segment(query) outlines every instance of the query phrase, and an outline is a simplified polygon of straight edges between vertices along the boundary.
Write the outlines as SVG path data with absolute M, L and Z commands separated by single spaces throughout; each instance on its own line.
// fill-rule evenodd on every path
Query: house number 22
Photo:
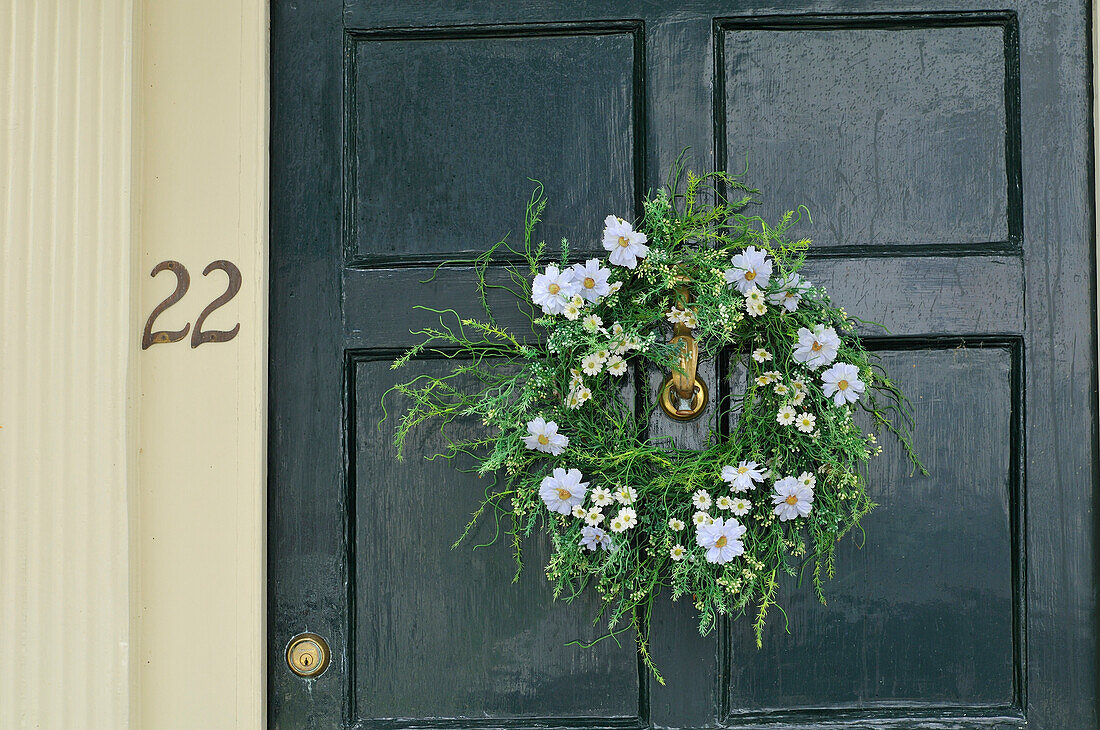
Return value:
M 185 266 L 178 261 L 169 260 L 160 262 L 152 270 L 150 276 L 155 277 L 163 271 L 171 271 L 176 277 L 176 289 L 155 307 L 147 319 L 142 336 L 142 350 L 147 349 L 155 344 L 178 342 L 186 336 L 191 327 L 190 322 L 181 329 L 174 331 L 153 331 L 154 323 L 159 315 L 182 299 L 190 286 L 190 276 Z M 224 271 L 228 277 L 228 285 L 226 291 L 209 303 L 202 311 L 196 320 L 191 338 L 191 347 L 195 348 L 207 342 L 227 342 L 235 338 L 240 330 L 240 322 L 230 330 L 203 330 L 202 326 L 208 316 L 235 297 L 242 285 L 242 276 L 237 266 L 227 260 L 219 260 L 209 263 L 202 273 L 205 277 L 215 270 Z

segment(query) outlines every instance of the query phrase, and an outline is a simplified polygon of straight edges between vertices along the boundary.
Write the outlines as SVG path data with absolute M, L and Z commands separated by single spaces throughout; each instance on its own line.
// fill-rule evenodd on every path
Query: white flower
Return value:
M 571 270 L 579 295 L 589 302 L 595 302 L 610 293 L 610 286 L 608 281 L 611 271 L 600 266 L 600 261 L 594 258 L 588 260 L 583 264 L 579 263 L 572 265 Z
M 603 487 L 597 487 L 592 490 L 591 495 L 593 503 L 599 507 L 603 507 L 612 504 L 614 500 L 610 491 Z
M 643 345 L 642 340 L 636 336 L 632 336 L 626 341 L 626 345 L 629 350 L 638 350 L 642 349 Z
M 753 286 L 745 295 L 745 301 L 747 306 L 756 305 L 763 305 L 765 300 L 764 293 L 759 289 Z
M 617 516 L 612 519 L 609 526 L 612 531 L 618 533 L 624 532 L 627 528 L 625 523 L 621 517 Z
M 776 419 L 779 424 L 787 426 L 793 424 L 796 418 L 796 413 L 793 408 L 788 405 L 784 405 L 778 411 Z
M 566 399 L 565 403 L 568 408 L 573 409 L 578 409 L 591 398 L 591 392 L 589 388 L 578 384 L 571 390 Z
M 780 521 L 788 521 L 810 514 L 814 494 L 812 488 L 801 485 L 794 477 L 789 476 L 777 481 L 774 486 L 775 491 L 772 497 L 774 505 L 774 513 L 779 517 Z
M 766 386 L 771 383 L 771 379 L 766 375 L 761 375 L 756 378 L 755 382 L 758 387 L 762 387 Z
M 526 448 L 556 455 L 560 455 L 569 443 L 568 437 L 559 433 L 557 424 L 553 421 L 548 422 L 540 416 L 527 423 L 528 436 L 523 437 Z
M 620 487 L 614 494 L 614 499 L 621 504 L 626 505 L 632 505 L 637 499 L 637 491 L 632 487 Z
M 605 250 L 610 252 L 609 260 L 613 264 L 633 269 L 637 266 L 638 259 L 646 256 L 649 249 L 645 244 L 648 239 L 644 233 L 634 231 L 631 224 L 613 215 L 606 216 L 602 243 Z
M 596 526 L 605 519 L 603 512 L 597 508 L 589 508 L 584 514 L 584 519 L 587 524 L 591 526 Z
M 751 288 L 758 287 L 762 288 L 767 287 L 772 271 L 772 263 L 767 258 L 765 252 L 750 246 L 743 252 L 732 257 L 731 262 L 732 268 L 723 272 L 727 282 L 735 285 L 742 294 L 746 294 Z
M 711 524 L 702 526 L 697 530 L 696 539 L 698 545 L 706 549 L 706 560 L 711 563 L 724 564 L 744 553 L 744 547 L 740 538 L 745 534 L 746 530 L 737 519 L 731 517 L 724 520 L 720 518 L 714 520 Z
M 805 383 L 800 380 L 795 380 L 791 382 L 791 387 L 795 394 L 790 400 L 791 405 L 797 406 L 802 404 L 806 397 L 808 392 Z
M 582 505 L 578 504 L 573 507 L 571 512 L 572 516 L 576 518 L 583 519 L 587 515 L 587 511 Z
M 603 360 L 595 353 L 590 353 L 581 359 L 581 369 L 586 375 L 593 376 L 597 375 L 602 370 Z
M 741 516 L 745 515 L 750 511 L 752 506 L 749 501 L 742 497 L 738 497 L 733 500 L 731 509 L 734 515 Z
M 675 517 L 670 519 L 668 523 L 671 530 L 676 531 L 682 531 L 685 527 L 685 523 L 681 520 Z
M 611 540 L 606 531 L 598 527 L 592 526 L 586 526 L 582 528 L 582 538 L 580 544 L 583 547 L 591 551 L 595 551 L 598 549 L 609 550 L 611 545 Z
M 769 382 L 778 382 L 782 380 L 782 375 L 779 371 L 773 370 L 766 371 L 762 374 L 768 379 Z
M 627 507 L 623 507 L 616 517 L 624 524 L 626 529 L 629 529 L 637 525 L 638 521 L 636 512 L 633 508 Z
M 764 348 L 756 348 L 752 354 L 752 359 L 759 363 L 763 363 L 772 359 L 772 355 Z
M 816 485 L 816 475 L 810 472 L 803 472 L 796 478 L 799 485 L 813 489 Z
M 587 332 L 595 333 L 603 323 L 601 318 L 595 314 L 587 314 L 582 321 L 582 326 Z
M 830 364 L 836 357 L 840 342 L 838 335 L 833 328 L 822 325 L 816 325 L 812 331 L 804 327 L 797 331 L 798 341 L 793 353 L 793 358 L 798 362 L 804 363 L 811 369 L 816 369 L 822 366 Z
M 609 293 L 613 294 L 617 292 L 621 289 L 623 285 L 623 281 L 618 281 L 611 284 L 609 288 Z
M 796 428 L 803 433 L 810 433 L 814 428 L 816 421 L 816 417 L 814 414 L 807 412 L 801 412 L 796 419 Z
M 777 395 L 784 396 L 789 392 L 788 386 L 782 383 L 776 383 L 773 388 L 773 390 Z
M 734 504 L 732 500 L 729 496 L 723 495 L 718 497 L 715 501 L 715 505 L 718 509 L 723 510 L 730 510 Z
M 580 317 L 581 306 L 574 301 L 570 301 L 563 309 L 563 313 L 567 320 L 574 321 Z
M 535 276 L 532 287 L 532 301 L 541 307 L 545 314 L 561 314 L 572 297 L 576 292 L 576 284 L 569 269 L 563 271 L 554 265 L 548 265 L 544 273 Z
M 673 546 L 670 550 L 670 556 L 673 561 L 681 561 L 686 555 L 686 550 L 682 545 L 678 544 Z
M 765 305 L 761 303 L 750 303 L 746 302 L 746 309 L 749 315 L 753 317 L 758 317 L 763 315 L 767 312 Z
M 699 510 L 708 510 L 712 503 L 712 499 L 709 493 L 703 490 L 698 490 L 693 494 L 692 501 L 693 505 Z
M 624 375 L 627 371 L 627 365 L 623 358 L 617 355 L 608 359 L 606 366 L 609 373 L 614 376 L 617 377 Z
M 577 388 L 576 392 L 578 400 L 582 404 L 586 402 L 590 399 L 592 394 L 590 389 L 584 386 Z
M 859 378 L 859 370 L 855 365 L 838 362 L 822 373 L 823 391 L 826 397 L 832 397 L 835 405 L 840 406 L 857 401 L 865 389 L 865 385 Z
M 576 469 L 555 468 L 552 473 L 543 479 L 540 486 L 540 495 L 550 511 L 560 514 L 566 515 L 570 514 L 574 506 L 583 503 L 589 483 L 580 481 L 583 477 L 580 471 Z
M 605 363 L 610 357 L 610 353 L 607 349 L 602 349 L 595 352 L 596 357 L 600 360 L 601 364 Z
M 767 297 L 771 303 L 782 306 L 789 312 L 796 311 L 804 291 L 808 286 L 808 282 L 803 281 L 798 274 L 791 274 L 780 281 L 777 288 Z
M 764 477 L 758 464 L 754 461 L 742 460 L 736 468 L 730 465 L 723 466 L 721 473 L 721 478 L 731 485 L 731 489 L 736 492 L 743 492 L 754 488 L 756 483 L 763 481 Z
M 711 523 L 713 519 L 710 515 L 702 511 L 698 511 L 694 513 L 692 520 L 695 526 L 698 527 Z

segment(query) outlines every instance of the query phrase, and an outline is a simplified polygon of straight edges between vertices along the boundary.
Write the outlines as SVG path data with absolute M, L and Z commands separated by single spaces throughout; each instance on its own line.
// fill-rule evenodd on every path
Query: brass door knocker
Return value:
M 669 343 L 680 345 L 680 355 L 677 365 L 664 381 L 659 392 L 659 404 L 666 415 L 675 420 L 682 421 L 690 421 L 699 417 L 708 405 L 709 395 L 706 385 L 697 375 L 699 349 L 691 328 L 683 322 L 676 322 L 673 326 L 673 334 Z M 681 286 L 677 288 L 677 300 L 686 309 L 691 300 L 691 295 L 685 277 L 680 277 Z

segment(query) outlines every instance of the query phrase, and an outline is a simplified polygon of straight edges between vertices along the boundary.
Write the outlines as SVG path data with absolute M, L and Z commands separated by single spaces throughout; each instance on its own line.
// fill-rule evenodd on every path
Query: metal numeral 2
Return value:
M 203 272 L 205 277 L 215 270 L 225 271 L 228 278 L 227 290 L 207 305 L 196 319 L 191 339 L 191 347 L 195 348 L 207 342 L 228 342 L 237 336 L 240 330 L 240 322 L 230 330 L 215 330 L 203 331 L 202 326 L 209 315 L 234 298 L 242 286 L 242 276 L 237 266 L 226 260 L 216 260 L 207 265 Z M 176 276 L 177 282 L 175 290 L 154 308 L 146 322 L 142 337 L 142 350 L 147 349 L 155 344 L 171 343 L 180 341 L 186 336 L 191 327 L 190 322 L 178 331 L 153 331 L 154 322 L 159 315 L 183 298 L 190 285 L 190 276 L 185 266 L 177 261 L 162 261 L 154 267 L 149 276 L 155 277 L 163 271 L 170 271 Z

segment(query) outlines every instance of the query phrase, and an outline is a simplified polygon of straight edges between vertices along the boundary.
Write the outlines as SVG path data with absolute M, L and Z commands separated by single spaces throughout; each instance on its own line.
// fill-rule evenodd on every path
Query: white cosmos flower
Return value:
M 772 355 L 764 348 L 758 348 L 752 352 L 752 359 L 758 363 L 763 363 L 772 359 Z
M 755 287 L 764 288 L 768 285 L 772 271 L 772 263 L 767 257 L 765 252 L 750 246 L 743 252 L 732 257 L 731 262 L 732 268 L 723 272 L 727 282 L 735 285 L 742 294 L 746 294 L 749 290 Z
M 718 497 L 715 501 L 715 506 L 720 510 L 730 510 L 734 504 L 732 500 L 729 496 L 723 495 Z
M 677 532 L 682 531 L 685 527 L 685 523 L 681 520 L 674 517 L 669 520 L 669 525 L 670 529 Z
M 670 556 L 672 560 L 678 562 L 682 560 L 686 555 L 686 551 L 684 547 L 679 544 L 675 544 L 670 550 Z
M 724 564 L 744 553 L 744 547 L 740 538 L 745 534 L 746 530 L 734 516 L 727 519 L 718 518 L 708 525 L 704 525 L 698 528 L 696 538 L 698 545 L 706 550 L 706 560 L 711 563 Z
M 623 358 L 617 355 L 608 359 L 606 366 L 609 373 L 614 376 L 618 377 L 624 375 L 627 371 L 627 365 Z
M 532 287 L 532 301 L 541 307 L 545 314 L 561 314 L 576 292 L 576 285 L 570 270 L 560 270 L 556 265 L 548 265 L 544 273 L 535 276 Z
M 579 263 L 572 265 L 571 270 L 579 295 L 589 302 L 595 302 L 609 294 L 610 290 L 608 279 L 611 273 L 610 269 L 601 267 L 598 259 L 588 259 L 584 264 Z
M 581 369 L 586 375 L 593 376 L 597 375 L 602 370 L 603 362 L 595 353 L 590 353 L 582 358 L 581 363 Z
M 796 311 L 804 291 L 808 288 L 808 282 L 803 281 L 798 274 L 792 274 L 780 280 L 778 287 L 767 298 L 773 304 L 782 306 L 789 312 Z
M 702 511 L 698 511 L 694 513 L 692 520 L 695 526 L 699 527 L 713 522 L 713 518 L 707 513 Z
M 734 515 L 741 516 L 745 515 L 750 511 L 752 506 L 749 501 L 742 497 L 738 497 L 733 499 L 731 510 Z
M 779 424 L 786 426 L 793 424 L 796 418 L 796 413 L 793 408 L 788 405 L 784 405 L 778 411 L 776 419 Z
M 598 527 L 592 526 L 584 526 L 581 531 L 582 537 L 580 545 L 584 548 L 594 552 L 598 549 L 609 550 L 611 546 L 611 540 L 606 531 Z
M 800 328 L 797 333 L 798 340 L 793 353 L 793 358 L 798 362 L 804 363 L 811 369 L 815 369 L 831 363 L 836 357 L 840 342 L 838 335 L 833 328 L 822 325 L 816 325 L 812 331 L 804 327 Z
M 596 526 L 605 519 L 603 512 L 597 508 L 589 508 L 584 515 L 584 519 L 587 524 L 591 526 Z
M 637 491 L 632 487 L 620 487 L 614 494 L 614 500 L 623 505 L 632 505 L 637 499 Z
M 773 511 L 779 517 L 780 521 L 787 521 L 808 515 L 811 511 L 814 494 L 812 488 L 801 485 L 796 478 L 788 476 L 777 481 L 774 486 L 774 493 L 772 497 L 774 507 Z
M 550 511 L 560 514 L 567 515 L 571 513 L 574 506 L 583 503 L 589 483 L 581 481 L 583 476 L 579 470 L 571 469 L 555 468 L 552 473 L 543 479 L 540 486 L 540 496 Z
M 603 507 L 612 504 L 614 500 L 610 491 L 603 487 L 597 487 L 592 490 L 591 495 L 593 503 L 599 507 Z
M 630 223 L 613 215 L 605 217 L 605 226 L 602 243 L 605 250 L 610 252 L 609 260 L 613 264 L 633 269 L 637 266 L 638 259 L 643 258 L 647 255 L 649 249 L 646 245 L 647 237 L 644 233 L 634 231 Z
M 638 521 L 636 511 L 630 507 L 623 507 L 618 513 L 617 518 L 623 522 L 627 530 L 637 525 Z
M 595 314 L 587 314 L 582 321 L 582 327 L 587 331 L 591 333 L 595 333 L 603 323 L 601 318 Z
M 796 428 L 803 433 L 810 433 L 814 428 L 816 421 L 816 417 L 814 414 L 807 412 L 801 412 L 796 419 Z
M 723 466 L 721 473 L 721 478 L 731 485 L 731 489 L 736 492 L 743 492 L 753 489 L 755 484 L 764 480 L 764 476 L 758 464 L 754 461 L 742 460 L 737 467 L 729 465 Z
M 565 435 L 558 433 L 558 427 L 555 421 L 547 421 L 541 416 L 527 422 L 528 435 L 523 438 L 526 448 L 540 451 L 557 456 L 568 446 L 569 440 Z
M 712 499 L 709 493 L 703 490 L 698 490 L 693 494 L 692 501 L 693 505 L 699 510 L 708 510 L 712 503 Z
M 802 486 L 812 489 L 816 486 L 816 476 L 811 472 L 802 472 L 797 478 L 797 482 Z
M 823 391 L 826 397 L 832 397 L 835 405 L 840 406 L 857 401 L 865 389 L 865 385 L 859 378 L 859 369 L 854 365 L 846 363 L 838 362 L 822 373 Z
M 573 507 L 571 512 L 572 516 L 576 518 L 583 519 L 587 514 L 587 510 L 583 506 L 578 504 Z

